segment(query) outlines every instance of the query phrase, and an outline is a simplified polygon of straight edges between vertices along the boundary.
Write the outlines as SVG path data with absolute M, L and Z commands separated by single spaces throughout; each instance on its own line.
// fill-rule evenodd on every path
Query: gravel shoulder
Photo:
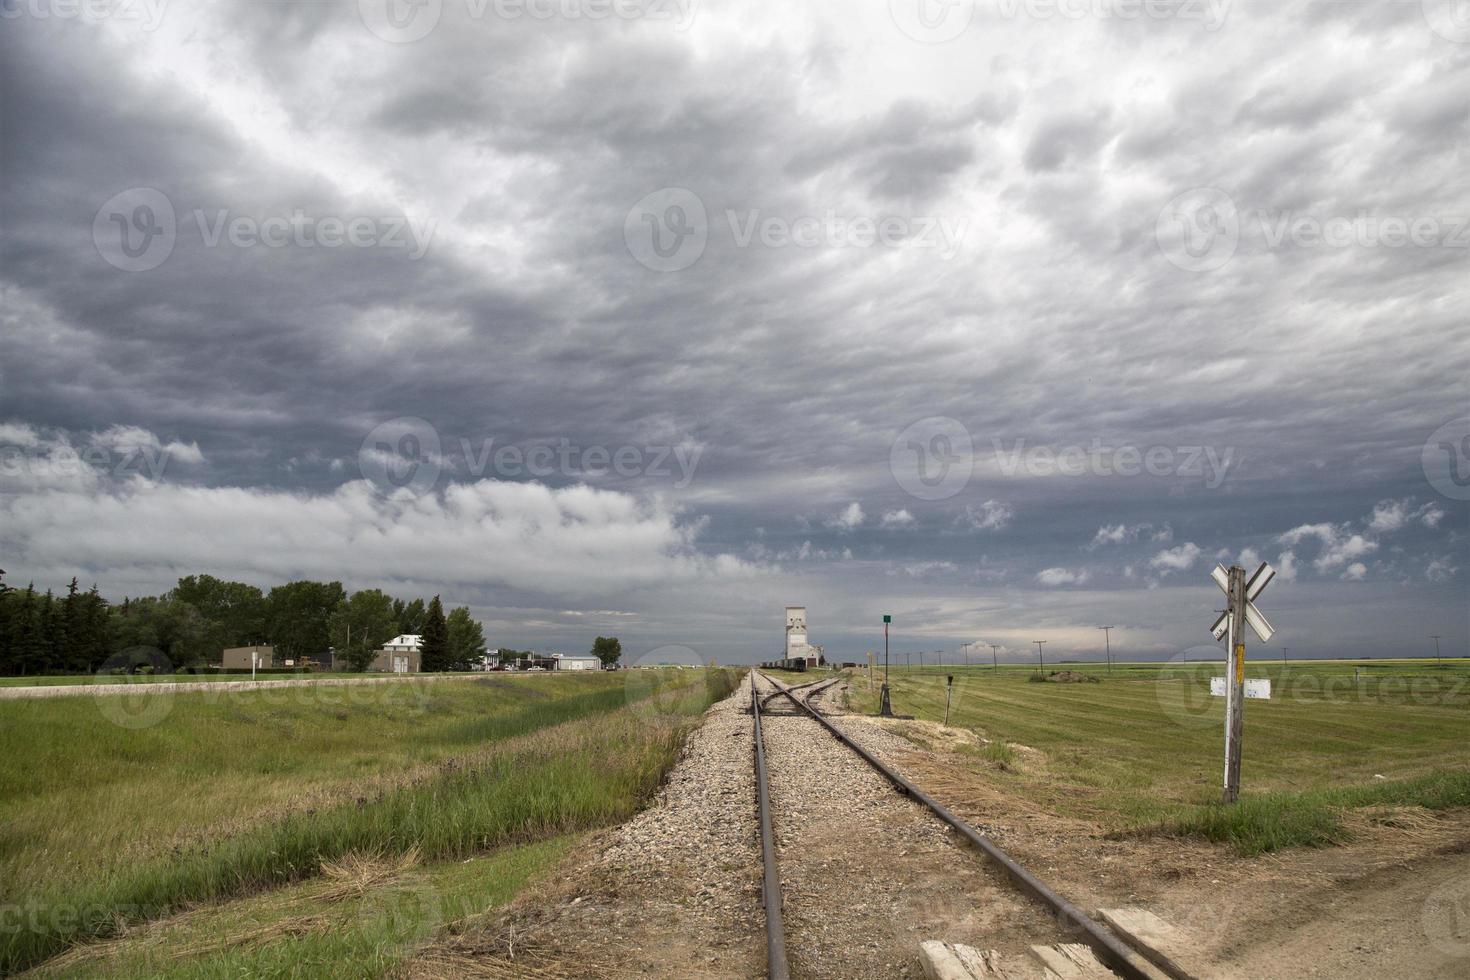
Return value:
M 734 694 L 708 709 L 702 725 L 690 734 L 681 757 L 653 804 L 624 824 L 592 837 L 586 848 L 545 883 L 522 895 L 491 922 L 427 949 L 413 964 L 413 977 L 491 977 L 602 978 L 645 977 L 711 978 L 762 976 L 765 968 L 764 918 L 760 898 L 761 866 L 756 811 L 749 675 Z

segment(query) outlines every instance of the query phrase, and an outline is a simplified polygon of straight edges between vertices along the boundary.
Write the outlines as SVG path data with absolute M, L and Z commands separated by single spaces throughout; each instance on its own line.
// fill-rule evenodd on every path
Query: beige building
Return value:
M 249 670 L 253 667 L 266 668 L 274 666 L 275 654 L 273 646 L 265 645 L 223 649 L 222 667 L 226 669 L 240 669 Z
M 399 635 L 379 649 L 366 669 L 372 672 L 413 673 L 421 671 L 421 636 L 414 634 Z

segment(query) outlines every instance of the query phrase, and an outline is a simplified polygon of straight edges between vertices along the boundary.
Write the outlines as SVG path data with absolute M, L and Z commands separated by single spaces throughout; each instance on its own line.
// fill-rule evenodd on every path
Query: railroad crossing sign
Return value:
M 1211 633 L 1217 639 L 1228 637 L 1228 663 L 1224 687 L 1226 699 L 1225 732 L 1225 757 L 1222 800 L 1227 803 L 1236 802 L 1239 794 L 1244 701 L 1246 697 L 1244 672 L 1245 664 L 1244 628 L 1247 623 L 1263 643 L 1268 641 L 1275 631 L 1254 604 L 1274 577 L 1276 571 L 1264 561 L 1247 581 L 1243 568 L 1236 566 L 1227 569 L 1217 564 L 1210 576 L 1226 595 L 1226 608 L 1211 626 Z
M 1254 605 L 1254 601 L 1264 590 L 1276 574 L 1274 568 L 1264 561 L 1246 583 L 1244 617 L 1262 643 L 1268 643 L 1275 630 Z M 1211 626 L 1211 633 L 1218 641 L 1228 630 L 1231 611 L 1228 607 Z M 1229 598 L 1229 571 L 1217 563 L 1210 575 L 1225 594 Z

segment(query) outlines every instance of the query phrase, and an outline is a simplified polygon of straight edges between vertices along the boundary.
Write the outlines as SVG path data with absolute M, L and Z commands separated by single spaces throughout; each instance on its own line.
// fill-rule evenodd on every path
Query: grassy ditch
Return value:
M 490 684 L 434 685 L 477 689 L 452 696 L 485 699 L 467 710 L 417 714 L 418 730 L 407 736 L 438 762 L 379 783 L 370 794 L 325 795 L 317 805 L 245 822 L 226 821 L 227 832 L 188 839 L 162 853 L 145 849 L 136 860 L 111 862 L 93 874 L 7 893 L 0 933 L 0 973 L 34 965 L 75 943 L 110 936 L 125 924 L 160 918 L 196 903 L 215 901 L 319 875 L 323 863 L 354 853 L 402 854 L 414 849 L 425 861 L 463 859 L 503 844 L 534 841 L 627 818 L 653 792 L 676 757 L 684 735 L 707 705 L 732 691 L 738 676 L 727 671 L 676 671 L 635 689 L 599 676 L 578 688 L 496 679 Z M 190 794 L 190 745 L 175 741 L 170 753 L 154 756 L 154 768 L 171 769 L 175 796 Z M 275 751 L 273 741 L 257 745 L 241 739 L 241 753 L 269 766 Z M 146 731 L 112 733 L 124 745 L 132 738 L 155 739 L 172 718 Z M 176 724 L 191 731 L 199 720 L 187 712 Z M 31 842 L 9 838 L 10 845 L 25 850 Z M 55 777 L 70 782 L 79 775 L 66 772 Z
M 1330 844 L 1348 839 L 1352 827 L 1344 812 L 1378 806 L 1438 809 L 1470 805 L 1470 687 L 1455 676 L 1459 665 L 1396 661 L 1384 665 L 1310 664 L 1283 673 L 1278 665 L 1248 669 L 1273 676 L 1272 699 L 1246 702 L 1242 800 L 1230 807 L 1218 806 L 1224 702 L 1210 695 L 1209 678 L 1220 666 L 1120 665 L 1112 676 L 1092 667 L 1101 683 L 1029 683 L 1030 670 L 953 667 L 892 671 L 894 711 L 934 722 L 945 718 L 947 676 L 953 676 L 950 725 L 971 730 L 988 744 L 957 748 L 952 759 L 1029 806 L 1067 817 L 1088 820 L 1110 833 L 1172 833 L 1228 843 L 1242 854 L 1257 854 L 1289 846 Z M 849 704 L 856 711 L 876 711 L 877 695 L 860 681 L 849 688 Z

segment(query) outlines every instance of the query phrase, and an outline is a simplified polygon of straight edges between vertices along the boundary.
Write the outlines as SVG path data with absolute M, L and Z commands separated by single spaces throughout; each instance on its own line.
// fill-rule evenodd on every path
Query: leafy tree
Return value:
M 205 663 L 210 653 L 206 621 L 191 604 L 166 597 L 135 599 L 114 610 L 111 625 L 111 644 L 113 653 L 136 647 L 154 647 L 161 651 L 176 668 Z
M 604 667 L 608 667 L 618 662 L 622 653 L 620 641 L 615 637 L 606 637 L 598 636 L 594 641 L 590 654 L 598 657 Z
M 210 659 L 215 661 L 224 648 L 258 644 L 266 634 L 266 601 L 260 589 L 245 583 L 222 580 L 206 574 L 182 577 L 170 594 L 172 598 L 189 603 L 200 612 L 207 624 L 207 643 L 211 648 Z
M 472 618 L 467 607 L 458 607 L 450 611 L 447 618 L 447 640 L 451 670 L 468 670 L 479 663 L 486 653 L 486 645 L 482 625 Z
M 340 582 L 325 583 L 308 580 L 297 580 L 271 589 L 266 600 L 266 617 L 268 637 L 282 658 L 297 660 L 307 657 L 320 657 L 331 645 L 328 627 L 329 617 L 346 596 Z
M 421 669 L 425 672 L 442 672 L 450 669 L 447 626 L 440 597 L 436 595 L 429 604 L 422 629 L 421 654 Z
M 423 599 L 415 599 L 406 603 L 400 599 L 395 599 L 393 603 L 393 614 L 396 624 L 396 633 L 400 635 L 418 635 L 422 633 L 426 614 L 426 607 Z
M 337 669 L 345 667 L 361 672 L 371 664 L 375 654 L 386 642 L 394 637 L 398 625 L 393 612 L 394 600 L 378 589 L 359 591 L 340 603 L 329 619 L 328 631 L 335 653 Z

